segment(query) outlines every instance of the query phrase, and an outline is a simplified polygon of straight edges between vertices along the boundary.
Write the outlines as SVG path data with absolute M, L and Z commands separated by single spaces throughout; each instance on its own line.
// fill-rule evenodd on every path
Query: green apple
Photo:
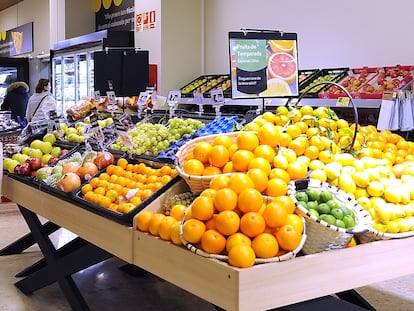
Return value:
M 12 159 L 16 160 L 20 163 L 24 163 L 29 157 L 27 154 L 17 153 L 12 155 Z
M 33 140 L 30 144 L 30 147 L 36 149 L 40 149 L 41 144 L 42 146 L 43 141 L 39 139 L 37 139 Z
M 51 150 L 52 152 L 53 147 L 51 143 L 47 141 L 48 142 L 42 142 L 42 143 L 39 149 L 41 150 L 43 154 L 50 154 Z
M 42 163 L 44 164 L 48 164 L 48 163 L 50 159 L 50 158 L 54 157 L 49 153 L 48 154 L 44 154 L 41 158 Z
M 106 126 L 107 126 L 111 125 L 114 121 L 112 117 L 110 117 L 105 120 Z
M 55 146 L 52 148 L 52 152 L 51 150 L 50 154 L 55 157 L 59 157 L 59 156 L 61 153 L 62 152 L 61 147 L 57 146 Z
M 6 163 L 7 165 L 7 169 L 9 173 L 14 173 L 14 168 L 20 163 L 16 160 L 12 159 L 9 159 L 11 160 Z
M 48 133 L 43 136 L 43 142 L 48 142 L 52 145 L 55 144 L 56 140 L 55 134 L 54 136 L 52 133 Z
M 30 155 L 29 154 L 32 148 L 28 146 L 26 146 L 22 148 L 21 153 L 26 155 Z
M 29 154 L 29 157 L 36 158 L 37 158 L 41 159 L 43 155 L 42 151 L 39 149 L 32 149 Z

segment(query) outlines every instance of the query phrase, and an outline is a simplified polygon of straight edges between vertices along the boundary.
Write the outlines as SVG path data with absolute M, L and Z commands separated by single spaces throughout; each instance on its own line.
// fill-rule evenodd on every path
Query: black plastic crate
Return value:
M 318 83 L 323 82 L 337 82 L 345 76 L 350 68 L 334 68 L 332 69 L 322 69 L 317 72 L 311 79 L 309 79 L 299 87 L 299 93 L 302 94 L 308 91 L 306 97 L 317 98 L 319 92 L 327 90 L 330 86 L 329 84 L 325 84 L 314 87 L 313 86 Z

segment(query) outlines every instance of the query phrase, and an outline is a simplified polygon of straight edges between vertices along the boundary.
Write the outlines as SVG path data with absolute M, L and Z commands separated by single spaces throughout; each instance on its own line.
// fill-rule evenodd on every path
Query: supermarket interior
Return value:
M 414 310 L 414 268 L 410 260 L 414 243 L 414 63 L 412 59 L 414 46 L 403 44 L 411 34 L 407 26 L 412 4 L 407 0 L 397 0 L 390 3 L 350 0 L 339 3 L 323 0 L 302 4 L 257 0 L 253 6 L 248 0 L 88 0 L 22 0 L 0 1 L 0 236 L 0 310 L 242 310 L 381 310 Z M 17 89 L 28 87 L 23 112 L 12 99 Z M 400 8 L 390 27 L 383 17 Z M 45 94 L 34 109 L 32 101 L 40 93 Z

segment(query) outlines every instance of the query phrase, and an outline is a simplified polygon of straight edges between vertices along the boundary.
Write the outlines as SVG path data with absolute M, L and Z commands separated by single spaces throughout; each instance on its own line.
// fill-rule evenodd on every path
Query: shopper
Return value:
M 29 99 L 29 100 L 26 112 L 26 118 L 28 122 L 33 122 L 45 120 L 49 119 L 49 111 L 56 111 L 57 104 L 53 96 L 50 92 L 50 88 L 51 88 L 49 79 L 40 79 L 37 84 L 35 88 L 35 92 Z
M 14 82 L 9 85 L 6 90 L 6 94 L 3 102 L 1 106 L 1 111 L 11 111 L 11 116 L 14 120 L 19 121 L 18 119 L 23 120 L 25 116 L 29 98 L 29 86 L 25 82 L 20 81 Z

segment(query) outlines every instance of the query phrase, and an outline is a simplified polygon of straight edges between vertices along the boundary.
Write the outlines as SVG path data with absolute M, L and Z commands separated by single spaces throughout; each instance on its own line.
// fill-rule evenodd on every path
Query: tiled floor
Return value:
M 112 258 L 103 262 L 77 273 L 73 277 L 82 294 L 91 310 L 121 310 L 125 311 L 134 310 L 187 310 L 208 311 L 215 310 L 214 306 L 175 286 L 148 273 L 141 275 L 135 275 L 125 272 L 121 269 L 126 263 L 116 258 Z M 0 256 L 0 311 L 62 311 L 71 310 L 59 287 L 56 283 L 36 291 L 31 295 L 22 294 L 13 284 L 20 279 L 13 276 L 42 257 L 39 248 L 35 244 L 21 254 L 15 255 Z M 379 311 L 405 311 L 414 310 L 414 275 L 359 288 L 358 292 Z M 29 231 L 27 226 L 19 212 L 13 204 L 0 204 L 0 249 L 12 242 Z M 55 243 L 62 243 L 73 238 L 72 234 L 65 230 L 60 230 L 52 235 Z

